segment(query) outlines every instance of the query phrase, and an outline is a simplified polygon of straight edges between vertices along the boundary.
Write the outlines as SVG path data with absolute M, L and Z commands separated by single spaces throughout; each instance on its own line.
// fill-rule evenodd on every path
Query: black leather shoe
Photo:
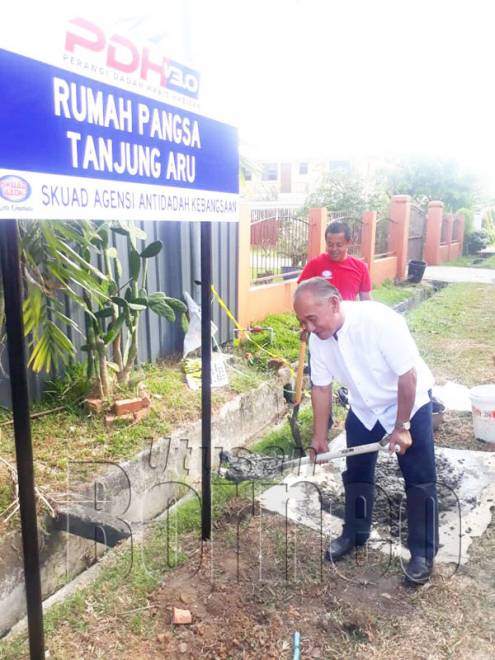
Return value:
M 327 561 L 334 562 L 339 560 L 351 552 L 352 549 L 356 546 L 355 537 L 344 534 L 331 541 L 325 553 L 325 558 Z
M 415 584 L 423 584 L 427 582 L 432 572 L 433 565 L 431 561 L 429 561 L 423 556 L 416 555 L 411 557 L 411 558 L 405 569 L 405 575 L 407 582 Z

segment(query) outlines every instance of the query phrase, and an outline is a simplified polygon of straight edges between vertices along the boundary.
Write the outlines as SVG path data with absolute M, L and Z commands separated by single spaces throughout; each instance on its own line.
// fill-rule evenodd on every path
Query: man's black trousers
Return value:
M 408 527 L 408 547 L 412 555 L 419 555 L 432 561 L 438 549 L 438 507 L 436 487 L 436 474 L 432 422 L 432 406 L 431 402 L 421 407 L 411 419 L 411 429 L 412 445 L 404 455 L 397 456 L 405 484 Z M 362 542 L 368 535 L 371 521 L 377 452 L 347 457 L 347 470 L 342 474 L 346 495 L 346 515 L 345 528 L 348 533 L 357 533 Z M 371 443 L 381 440 L 387 432 L 378 421 L 370 431 L 363 425 L 351 409 L 345 423 L 348 447 Z

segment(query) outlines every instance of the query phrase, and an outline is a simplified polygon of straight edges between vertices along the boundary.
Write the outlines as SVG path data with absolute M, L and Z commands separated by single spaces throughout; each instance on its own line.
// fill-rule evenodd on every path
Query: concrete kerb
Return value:
M 70 488 L 74 501 L 92 506 L 125 521 L 134 529 L 158 516 L 177 500 L 181 501 L 186 487 L 191 494 L 199 482 L 201 471 L 201 421 L 198 420 L 173 432 L 169 438 L 162 438 L 127 462 L 110 467 L 105 473 L 97 476 L 92 483 L 77 484 L 77 473 Z M 282 383 L 268 382 L 229 401 L 212 417 L 212 468 L 217 467 L 220 450 L 243 446 L 287 413 L 287 406 L 283 394 Z M 98 544 L 96 549 L 94 540 L 84 539 L 53 529 L 53 521 L 48 518 L 44 521 L 48 532 L 44 538 L 40 554 L 43 595 L 48 597 L 75 575 L 87 570 L 91 561 L 104 553 L 105 546 Z M 22 557 L 19 532 L 11 532 L 0 541 L 0 635 L 7 632 L 25 613 L 25 600 Z
M 393 309 L 399 313 L 404 314 L 408 311 L 416 307 L 436 293 L 440 289 L 445 287 L 448 283 L 436 281 L 425 283 L 423 283 L 416 289 L 411 297 L 394 305 Z

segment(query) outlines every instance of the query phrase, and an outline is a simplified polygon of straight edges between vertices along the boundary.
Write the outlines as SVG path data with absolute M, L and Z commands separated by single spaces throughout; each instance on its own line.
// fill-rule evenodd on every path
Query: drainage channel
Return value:
M 168 438 L 159 439 L 131 460 L 121 464 L 112 464 L 92 484 L 77 482 L 77 461 L 71 469 L 74 484 L 69 501 L 60 506 L 56 519 L 45 518 L 41 534 L 40 560 L 43 595 L 46 599 L 63 587 L 62 593 L 68 593 L 68 585 L 76 576 L 89 570 L 91 574 L 97 571 L 94 565 L 115 544 L 140 534 L 144 521 L 154 521 L 186 492 L 193 496 L 201 474 L 201 420 L 177 430 Z M 243 446 L 286 415 L 287 408 L 281 383 L 269 382 L 226 403 L 213 419 L 212 428 L 213 464 L 222 450 L 230 450 Z M 25 614 L 26 607 L 20 530 L 13 530 L 0 538 L 0 637 L 6 634 Z M 101 465 L 95 465 L 95 472 Z

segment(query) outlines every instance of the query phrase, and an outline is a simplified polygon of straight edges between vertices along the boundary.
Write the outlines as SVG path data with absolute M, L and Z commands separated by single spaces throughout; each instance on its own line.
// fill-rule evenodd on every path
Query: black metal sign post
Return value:
M 26 362 L 23 325 L 20 268 L 16 220 L 0 220 L 0 255 L 4 289 L 6 328 L 15 440 L 24 564 L 30 655 L 33 660 L 40 660 L 45 658 L 44 647 L 43 618 L 36 509 L 29 400 L 26 371 Z
M 202 506 L 201 519 L 202 541 L 210 540 L 211 535 L 211 303 L 211 222 L 201 222 L 201 345 L 202 421 Z
M 4 289 L 7 342 L 18 477 L 20 513 L 21 517 L 30 656 L 32 660 L 41 660 L 45 658 L 42 602 L 33 461 L 29 400 L 26 370 L 26 360 L 22 314 L 22 296 L 16 220 L 0 220 L 0 256 Z M 202 501 L 201 520 L 202 540 L 210 540 L 212 522 L 211 499 L 211 222 L 201 222 L 201 293 L 202 343 L 201 347 L 202 363 Z

